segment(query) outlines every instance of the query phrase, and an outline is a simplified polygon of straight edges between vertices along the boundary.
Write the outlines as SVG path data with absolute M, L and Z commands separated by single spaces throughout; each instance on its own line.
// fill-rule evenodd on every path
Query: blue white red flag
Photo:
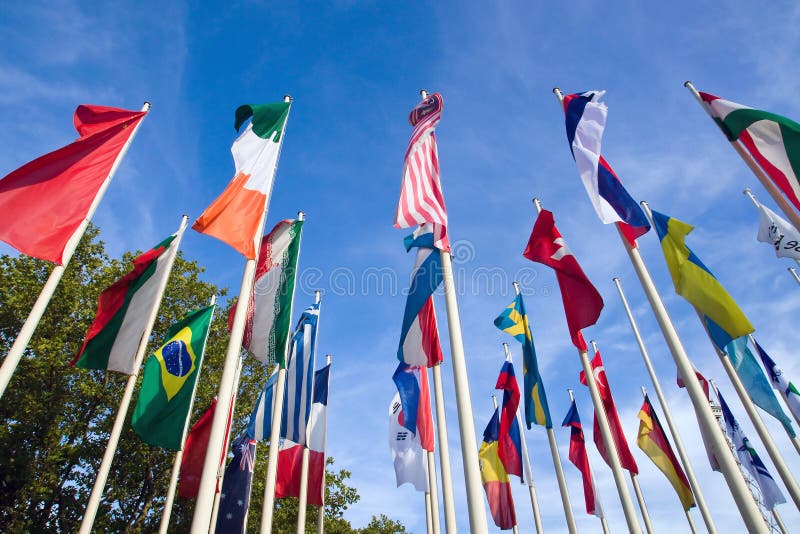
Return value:
M 595 210 L 603 223 L 624 223 L 620 226 L 631 244 L 635 246 L 635 239 L 649 231 L 650 224 L 641 207 L 629 194 L 610 166 L 601 155 L 601 144 L 607 116 L 607 108 L 605 103 L 600 101 L 606 91 L 591 91 L 582 93 L 566 95 L 563 101 L 567 137 L 583 183 Z
M 405 238 L 406 249 L 417 248 L 416 262 L 413 270 L 405 308 L 397 356 L 400 361 L 412 365 L 432 367 L 443 360 L 432 296 L 442 281 L 441 253 L 434 246 L 434 237 L 431 223 L 420 226 L 412 235 Z
M 232 448 L 234 452 L 234 456 L 225 471 L 219 504 L 216 526 L 216 532 L 233 533 L 246 533 L 246 520 L 249 509 L 252 479 L 256 447 L 256 441 L 243 435 L 233 442 Z
M 422 448 L 428 451 L 434 451 L 434 434 L 430 402 L 430 395 L 427 374 L 427 368 L 418 366 L 410 366 L 401 362 L 392 377 L 396 385 L 400 398 L 404 416 L 401 424 L 419 438 Z
M 502 366 L 495 388 L 503 390 L 503 396 L 502 407 L 500 416 L 498 446 L 498 455 L 508 474 L 514 474 L 524 481 L 522 467 L 522 452 L 520 431 L 517 419 L 517 412 L 520 400 L 520 392 L 512 362 L 506 360 Z

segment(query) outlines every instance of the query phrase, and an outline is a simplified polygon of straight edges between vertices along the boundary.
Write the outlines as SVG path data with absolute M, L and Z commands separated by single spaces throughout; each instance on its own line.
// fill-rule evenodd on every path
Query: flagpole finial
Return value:
M 567 391 L 571 402 L 574 402 L 575 399 L 574 398 L 573 390 L 570 388 L 568 388 Z
M 423 99 L 427 98 L 428 94 L 428 91 L 425 89 L 421 89 L 419 92 L 422 99 Z
M 519 295 L 520 293 L 520 287 L 518 282 L 514 281 L 512 283 L 515 291 L 515 295 Z
M 147 101 L 144 101 L 141 111 L 146 112 L 147 112 L 151 109 L 152 105 L 151 102 Z
M 497 400 L 495 395 L 493 393 L 492 395 L 492 399 L 495 410 L 498 408 Z
M 641 391 L 643 395 L 643 397 L 647 398 L 647 392 L 645 386 L 641 386 Z
M 305 220 L 305 213 L 302 211 L 298 211 L 298 220 L 303 221 Z
M 538 197 L 534 197 L 532 201 L 537 211 L 537 213 L 541 213 L 543 209 L 540 199 Z
M 692 82 L 687 80 L 688 81 L 685 81 L 683 85 L 688 88 L 689 86 L 693 87 L 693 86 Z
M 615 277 L 612 278 L 612 280 L 615 284 L 619 284 L 620 280 L 620 278 L 615 276 Z
M 597 344 L 595 340 L 591 340 L 590 343 L 592 347 L 594 352 L 597 353 L 598 351 L 598 349 Z
M 321 300 L 321 290 L 315 290 L 315 304 L 319 304 Z
M 326 357 L 326 365 L 330 365 L 331 363 L 331 354 L 327 354 Z
M 511 356 L 508 344 L 509 343 L 503 342 L 504 353 L 506 358 L 506 360 L 511 361 Z
M 210 300 L 210 304 L 208 305 L 212 305 L 212 306 L 216 304 L 217 297 L 215 293 L 211 298 Z
M 284 102 L 293 102 L 293 97 L 289 94 L 285 94 L 283 98 L 284 100 Z

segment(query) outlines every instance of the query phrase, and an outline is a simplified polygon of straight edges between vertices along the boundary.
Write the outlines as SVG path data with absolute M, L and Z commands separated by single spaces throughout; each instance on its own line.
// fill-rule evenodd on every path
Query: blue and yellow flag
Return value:
M 527 426 L 530 430 L 532 422 L 552 429 L 552 423 L 543 382 L 539 373 L 537 360 L 530 327 L 523 300 L 522 295 L 518 294 L 509 306 L 494 320 L 494 324 L 501 330 L 509 334 L 522 344 L 523 352 L 524 392 L 523 400 Z
M 729 341 L 753 332 L 754 328 L 733 299 L 710 271 L 685 243 L 685 239 L 694 227 L 672 217 L 653 211 L 655 227 L 661 242 L 662 248 L 676 291 L 688 301 L 703 315 L 714 342 L 722 349 Z

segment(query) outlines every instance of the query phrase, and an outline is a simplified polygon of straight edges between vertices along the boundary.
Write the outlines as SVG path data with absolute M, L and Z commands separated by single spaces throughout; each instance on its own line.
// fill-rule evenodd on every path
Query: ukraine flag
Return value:
M 710 271 L 685 243 L 685 238 L 695 227 L 653 210 L 654 224 L 659 237 L 665 258 L 677 293 L 693 304 L 698 311 L 705 316 L 705 321 L 715 342 L 723 347 L 725 336 L 735 339 L 753 332 L 754 328 L 733 299 Z

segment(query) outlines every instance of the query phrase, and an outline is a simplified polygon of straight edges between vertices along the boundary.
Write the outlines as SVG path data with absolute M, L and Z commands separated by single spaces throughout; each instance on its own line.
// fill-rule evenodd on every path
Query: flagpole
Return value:
M 789 267 L 788 270 L 790 272 L 797 283 L 800 284 L 800 275 L 799 275 L 794 267 Z
M 795 227 L 800 231 L 800 217 L 787 200 L 763 170 L 742 145 L 738 140 L 729 140 L 731 145 L 754 174 L 776 203 L 781 209 Z M 688 81 L 683 84 L 692 94 L 703 109 L 718 126 L 727 139 L 726 133 L 713 115 L 710 109 L 691 82 Z
M 200 367 L 198 367 L 197 374 L 193 388 L 186 419 L 181 439 L 181 448 L 176 452 L 165 502 L 161 522 L 159 528 L 159 534 L 167 534 L 173 503 L 178 481 L 185 443 L 191 417 L 201 370 L 203 357 L 200 363 Z M 216 305 L 216 295 L 212 295 L 209 306 Z M 209 326 L 203 346 L 204 350 L 210 333 L 210 328 Z M 211 319 L 213 322 L 213 313 Z
M 788 534 L 789 531 L 787 529 L 776 509 L 777 508 L 773 508 L 771 512 L 772 515 L 774 519 L 782 533 L 783 534 Z
M 322 503 L 318 508 L 317 525 L 317 534 L 324 534 L 324 516 L 325 506 L 324 502 L 325 498 L 326 480 L 326 464 L 323 460 L 323 471 L 321 479 L 322 487 L 321 489 Z M 326 366 L 330 365 L 332 360 L 331 355 L 327 353 L 326 358 Z M 327 416 L 326 414 L 325 423 L 325 434 L 327 437 Z
M 529 490 L 535 525 L 537 533 L 541 534 L 543 530 L 539 505 L 536 492 L 528 449 L 524 433 L 524 425 L 520 410 L 518 405 L 516 413 L 516 417 L 520 431 L 520 439 L 522 451 L 523 463 L 525 471 L 525 480 Z M 511 354 L 507 343 L 503 342 L 503 346 L 506 360 L 513 363 Z
M 430 490 L 424 492 L 424 497 L 426 517 L 426 530 L 427 534 L 433 534 L 432 508 Z
M 440 534 L 440 528 L 439 505 L 435 457 L 435 453 L 432 451 L 426 451 L 429 483 L 429 489 L 431 505 L 431 519 L 433 530 L 433 534 Z M 423 367 L 422 372 L 427 373 L 427 369 Z
M 743 194 L 745 194 L 749 198 L 756 208 L 760 211 L 761 206 L 757 199 L 755 197 L 750 188 L 746 188 L 743 190 Z M 800 260 L 796 259 L 794 259 L 795 262 L 799 265 L 800 265 Z M 800 283 L 800 280 L 798 280 L 798 283 Z
M 133 372 L 127 379 L 126 385 L 101 463 L 96 474 L 96 479 L 89 498 L 79 531 L 80 534 L 87 534 L 91 531 L 119 441 L 136 384 L 138 375 L 144 358 L 149 340 L 160 306 L 179 246 L 188 222 L 188 216 L 183 214 L 175 240 L 176 253 L 170 255 L 165 266 L 166 274 L 159 282 L 157 289 L 155 302 L 151 310 L 134 359 Z
M 444 509 L 445 528 L 446 534 L 456 534 L 457 530 L 450 460 L 443 392 L 441 373 L 441 362 L 432 367 L 436 416 L 436 422 L 439 445 L 439 454 L 442 485 L 442 497 Z
M 239 293 L 239 300 L 235 312 L 218 392 L 218 405 L 230 405 L 234 392 L 238 387 L 236 376 L 236 368 L 240 355 L 244 330 L 254 282 L 257 258 L 260 252 L 261 241 L 277 170 L 277 163 L 269 188 L 269 192 L 266 198 L 265 206 L 257 227 L 255 253 L 255 257 L 246 261 Z M 227 414 L 221 414 L 215 410 L 209 437 L 209 446 L 206 452 L 192 523 L 191 534 L 208 534 L 214 497 L 216 475 L 219 459 L 223 453 L 221 449 L 227 421 Z M 285 126 L 284 133 L 281 137 L 278 160 L 285 136 Z M 284 102 L 292 102 L 291 96 L 285 94 Z
M 691 515 L 688 510 L 684 510 L 685 515 L 688 523 L 689 523 L 690 529 L 692 534 L 697 534 L 697 531 L 696 526 Z
M 673 419 L 659 380 L 656 374 L 645 345 L 621 285 L 620 279 L 616 276 L 613 281 L 620 296 L 645 365 L 654 387 L 656 394 L 679 456 L 699 510 L 701 514 L 709 534 L 716 534 L 716 528 L 690 461 L 689 457 L 684 448 L 683 443 Z
M 1 399 L 11 378 L 25 351 L 66 269 L 98 206 L 110 184 L 139 129 L 145 117 L 141 118 L 118 154 L 107 176 L 99 188 L 85 216 L 68 241 L 63 252 L 61 265 L 55 265 L 32 308 L 0 367 L 0 397 Z M 145 102 L 140 110 L 147 114 L 151 107 L 150 102 Z
M 556 440 L 552 427 L 545 427 L 546 431 L 559 489 L 566 520 L 568 531 L 571 534 L 577 534 L 577 529 L 571 504 L 570 499 Z M 515 281 L 513 285 L 516 294 L 520 294 L 520 289 L 519 284 Z M 524 432 L 522 425 L 520 422 L 521 432 Z

